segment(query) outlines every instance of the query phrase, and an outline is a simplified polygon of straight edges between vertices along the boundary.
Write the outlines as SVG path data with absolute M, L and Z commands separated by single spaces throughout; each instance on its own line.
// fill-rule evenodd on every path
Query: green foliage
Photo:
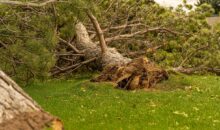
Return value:
M 0 5 L 0 68 L 2 69 L 10 75 L 23 81 L 27 81 L 32 78 L 44 78 L 50 76 L 50 71 L 55 65 L 57 61 L 56 53 L 68 51 L 63 46 L 58 40 L 58 36 L 64 39 L 71 40 L 75 38 L 75 33 L 74 26 L 76 22 L 80 20 L 88 24 L 88 19 L 85 14 L 84 11 L 89 9 L 95 13 L 102 27 L 108 27 L 110 24 L 114 26 L 123 25 L 127 22 L 138 21 L 139 19 L 145 28 L 165 28 L 177 34 L 160 31 L 153 31 L 140 36 L 133 37 L 132 39 L 125 41 L 115 42 L 108 44 L 111 46 L 117 47 L 122 52 L 125 50 L 126 52 L 133 51 L 145 51 L 150 48 L 160 46 L 156 51 L 147 52 L 148 57 L 166 67 L 176 67 L 180 66 L 187 67 L 197 67 L 201 66 L 210 67 L 219 67 L 220 60 L 219 55 L 220 51 L 219 36 L 220 38 L 219 27 L 211 28 L 206 21 L 206 17 L 212 15 L 214 11 L 209 4 L 203 4 L 194 10 L 186 2 L 174 10 L 161 7 L 151 0 L 119 0 L 116 2 L 112 0 L 94 1 L 86 0 L 73 0 L 66 2 L 64 1 L 51 4 L 41 8 L 21 7 L 4 5 Z M 118 32 L 130 34 L 131 32 L 143 29 L 143 27 L 135 30 L 124 30 Z M 186 8 L 190 11 L 187 13 L 183 10 Z M 105 34 L 106 37 L 110 37 L 113 35 Z
M 30 10 L 25 8 L 13 7 L 5 6 L 1 5 L 0 12 L 0 17 L 1 21 L 0 28 L 0 43 L 1 41 L 0 48 L 0 68 L 12 76 L 19 79 L 21 81 L 27 81 L 33 78 L 40 78 L 47 77 L 49 70 L 53 67 L 55 63 L 54 50 L 57 41 L 56 39 L 56 35 L 54 31 L 54 25 L 52 21 L 52 17 L 48 14 L 48 9 L 42 9 Z
M 175 30 L 182 33 L 175 37 L 166 37 L 165 39 L 166 45 L 158 50 L 152 56 L 156 61 L 164 66 L 168 66 L 199 67 L 203 66 L 207 67 L 214 68 L 219 66 L 220 60 L 216 58 L 220 52 L 220 48 L 219 41 L 217 40 L 220 36 L 217 32 L 212 30 L 210 26 L 206 22 L 206 17 L 211 15 L 213 12 L 212 8 L 208 4 L 204 4 L 199 7 L 194 10 L 196 11 L 190 11 L 188 14 L 182 13 L 181 9 L 177 9 L 176 14 L 163 14 L 165 13 L 160 14 L 164 21 L 170 20 L 171 22 L 166 25 L 173 26 L 173 30 Z
M 126 23 L 126 16 L 131 16 L 134 18 L 131 20 L 141 19 L 146 28 L 165 28 L 177 34 L 173 34 L 168 32 L 157 31 L 146 33 L 145 36 L 134 37 L 130 40 L 119 42 L 111 43 L 111 45 L 117 47 L 118 49 L 125 48 L 125 52 L 129 51 L 144 50 L 144 51 L 154 47 L 160 47 L 155 51 L 148 51 L 147 56 L 158 63 L 165 67 L 178 67 L 180 66 L 188 68 L 195 67 L 203 67 L 218 68 L 220 64 L 220 60 L 215 57 L 219 57 L 220 47 L 218 39 L 220 35 L 210 27 L 206 21 L 206 17 L 211 16 L 214 12 L 213 8 L 208 4 L 202 4 L 192 11 L 192 7 L 185 2 L 185 3 L 174 10 L 161 7 L 159 5 L 149 2 L 145 3 L 144 1 L 134 1 L 120 1 L 114 10 L 110 10 L 104 14 L 99 15 L 101 16 L 99 21 L 103 21 L 103 23 L 108 23 L 109 20 L 113 22 L 110 24 L 122 25 Z M 116 21 L 112 20 L 116 16 L 122 20 L 116 18 Z M 135 31 L 135 29 L 127 31 L 131 33 Z M 184 10 L 187 8 L 189 11 L 187 14 Z M 143 30 L 143 28 L 138 28 L 139 30 Z M 140 42 L 144 40 L 148 42 Z M 135 42 L 134 40 L 139 40 Z
M 7 5 L 0 5 L 0 61 L 0 68 L 2 69 L 11 76 L 18 80 L 28 82 L 31 78 L 43 79 L 49 76 L 51 70 L 55 65 L 57 59 L 56 52 L 61 50 L 57 49 L 59 41 L 58 42 L 58 37 L 61 37 L 65 39 L 71 39 L 75 35 L 74 28 L 76 21 L 80 19 L 83 20 L 84 16 L 83 10 L 93 7 L 93 2 L 89 2 L 89 0 L 73 0 L 69 2 L 63 2 L 56 4 L 50 4 L 45 7 L 38 8 L 13 6 Z
M 213 5 L 212 6 L 215 10 L 215 14 L 218 14 L 220 11 L 220 1 L 218 0 L 199 0 L 198 5 L 200 5 L 206 3 Z

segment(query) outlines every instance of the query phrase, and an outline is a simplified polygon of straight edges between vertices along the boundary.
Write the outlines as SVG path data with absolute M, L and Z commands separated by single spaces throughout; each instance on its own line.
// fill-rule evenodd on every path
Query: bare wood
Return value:
M 71 70 L 72 71 L 77 69 L 75 68 L 78 68 L 82 66 L 83 65 L 87 64 L 96 60 L 96 58 L 93 58 L 89 59 L 85 61 L 72 65 L 65 68 L 61 68 L 57 66 L 55 67 L 59 69 L 60 70 L 55 72 L 51 75 L 54 76 L 55 76 L 68 71 Z
M 10 78 L 2 71 L 0 69 L 0 122 L 0 130 L 4 130 L 8 129 L 13 130 L 18 130 L 22 129 L 29 130 L 42 129 L 49 125 L 54 121 L 55 124 L 60 123 L 55 117 L 46 112 L 30 97 Z M 57 130 L 61 130 L 63 128 L 61 128 Z
M 171 71 L 176 72 L 187 74 L 196 74 L 194 73 L 204 71 L 214 73 L 218 75 L 220 75 L 220 68 L 213 68 L 209 67 L 211 68 L 207 67 L 200 66 L 198 67 L 188 68 L 180 67 L 174 68 L 170 70 L 167 71 Z
M 110 30 L 114 30 L 121 29 L 128 27 L 133 27 L 142 26 L 146 26 L 144 24 L 140 23 L 136 23 L 132 24 L 126 24 L 117 26 L 111 27 L 109 29 L 105 29 L 102 31 L 106 31 L 110 29 Z
M 65 40 L 59 37 L 58 39 L 62 42 L 69 46 L 69 47 L 77 53 L 80 54 L 84 53 L 82 52 L 76 48 L 76 47 L 69 42 L 68 42 Z
M 84 54 L 78 54 L 66 53 L 59 53 L 61 54 L 56 54 L 56 56 L 84 56 Z
M 24 91 L 19 88 L 17 84 L 13 81 L 5 74 L 1 71 L 0 72 L 0 93 L 1 91 L 0 97 L 1 101 L 0 99 L 0 122 L 1 124 L 4 120 L 11 119 L 16 115 L 22 113 L 22 112 L 26 112 L 41 111 L 41 109 L 28 95 L 24 93 Z M 8 108 L 12 107 L 17 110 L 15 111 Z M 12 106 L 9 106 L 10 105 Z
M 183 60 L 180 64 L 178 68 L 180 68 L 184 65 L 186 61 L 190 59 L 190 57 L 191 57 L 197 52 L 201 50 L 205 49 L 209 47 L 209 43 L 207 43 L 207 44 L 198 48 L 194 51 L 190 52 Z
M 88 59 L 95 57 L 97 57 L 96 64 L 100 68 L 110 64 L 125 64 L 131 61 L 132 60 L 126 57 L 125 57 L 121 54 L 114 48 L 107 47 L 106 53 L 103 54 L 101 51 L 101 47 L 96 44 L 97 43 L 92 42 L 92 41 L 89 36 L 86 27 L 80 22 L 78 23 L 77 23 L 75 27 L 76 27 L 77 41 L 77 47 L 83 50 L 85 50 L 85 58 Z
M 15 1 L 9 0 L 0 0 L 0 4 L 17 5 L 15 6 L 24 6 L 39 7 L 46 6 L 48 4 L 56 2 L 58 0 L 49 0 L 42 3 L 38 3 L 28 2 Z
M 106 42 L 109 42 L 119 40 L 130 38 L 134 37 L 135 36 L 144 34 L 150 32 L 160 31 L 161 32 L 166 32 L 170 33 L 174 35 L 178 35 L 178 32 L 173 31 L 165 28 L 150 28 L 152 29 L 147 29 L 143 30 L 128 34 L 117 35 L 117 36 L 109 38 L 106 38 Z
M 91 12 L 87 10 L 86 12 L 91 21 L 92 22 L 97 34 L 98 38 L 99 38 L 100 46 L 101 46 L 102 54 L 106 53 L 107 49 L 107 45 L 105 40 L 103 32 L 99 24 L 97 19 L 96 18 Z

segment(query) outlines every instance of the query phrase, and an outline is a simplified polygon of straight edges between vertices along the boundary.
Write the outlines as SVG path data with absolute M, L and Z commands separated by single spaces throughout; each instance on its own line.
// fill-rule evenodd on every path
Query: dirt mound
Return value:
M 103 71 L 101 75 L 92 80 L 92 81 L 97 82 L 112 82 L 116 83 L 118 88 L 120 88 L 130 90 L 147 88 L 151 88 L 151 87 L 155 86 L 155 84 L 163 80 L 164 80 L 168 79 L 168 75 L 166 71 L 157 66 L 155 63 L 151 62 L 146 58 L 145 57 L 141 57 L 133 60 L 130 62 L 124 65 L 107 66 Z

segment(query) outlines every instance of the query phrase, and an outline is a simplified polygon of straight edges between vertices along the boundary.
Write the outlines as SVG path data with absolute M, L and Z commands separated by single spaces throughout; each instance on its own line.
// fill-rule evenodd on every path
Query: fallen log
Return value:
M 92 41 L 89 36 L 89 35 L 85 26 L 81 23 L 81 22 L 76 24 L 76 29 L 77 41 L 76 46 L 77 44 L 77 48 L 81 49 L 79 50 L 84 50 L 84 55 L 86 59 L 90 59 L 95 57 L 97 58 L 96 62 L 98 67 L 105 67 L 106 65 L 113 64 L 111 65 L 120 64 L 125 64 L 131 61 L 132 60 L 126 57 L 125 57 L 121 54 L 114 48 L 109 47 L 105 48 L 104 46 L 105 50 L 103 51 L 102 52 L 101 45 L 98 45 L 93 42 Z
M 145 58 L 141 58 L 133 60 L 129 58 L 125 57 L 121 54 L 114 48 L 108 47 L 105 42 L 103 33 L 96 19 L 92 14 L 87 12 L 92 23 L 100 40 L 99 39 L 100 44 L 99 45 L 95 43 L 90 39 L 89 35 L 85 26 L 81 23 L 76 24 L 77 46 L 80 50 L 84 50 L 84 54 L 86 59 L 90 59 L 91 58 L 96 57 L 96 66 L 97 66 L 104 69 L 104 70 L 101 75 L 93 80 L 92 81 L 100 82 L 105 81 L 115 82 L 117 83 L 119 88 L 123 88 L 129 90 L 154 87 L 153 86 L 162 80 L 168 79 L 168 75 L 165 70 L 164 70 L 160 68 L 155 64 L 151 62 L 150 62 Z
M 46 112 L 30 97 L 11 79 L 2 71 L 0 69 L 0 122 L 0 130 L 39 130 L 47 128 L 51 128 L 53 130 L 62 130 L 63 128 L 61 121 L 56 117 Z

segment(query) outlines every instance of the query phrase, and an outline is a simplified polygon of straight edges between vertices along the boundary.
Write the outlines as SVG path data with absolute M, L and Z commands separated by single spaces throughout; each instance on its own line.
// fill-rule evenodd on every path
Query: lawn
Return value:
M 65 130 L 139 130 L 143 129 L 150 130 L 185 130 L 189 129 L 204 130 L 212 130 L 220 128 L 220 77 L 212 76 L 194 76 L 174 75 L 167 81 L 165 81 L 157 86 L 157 89 L 146 91 L 126 91 L 113 88 L 111 84 L 107 83 L 89 83 L 89 76 L 83 77 L 76 77 L 70 80 L 54 80 L 43 82 L 36 82 L 24 88 L 26 92 L 38 102 L 44 109 L 57 116 L 64 122 Z

